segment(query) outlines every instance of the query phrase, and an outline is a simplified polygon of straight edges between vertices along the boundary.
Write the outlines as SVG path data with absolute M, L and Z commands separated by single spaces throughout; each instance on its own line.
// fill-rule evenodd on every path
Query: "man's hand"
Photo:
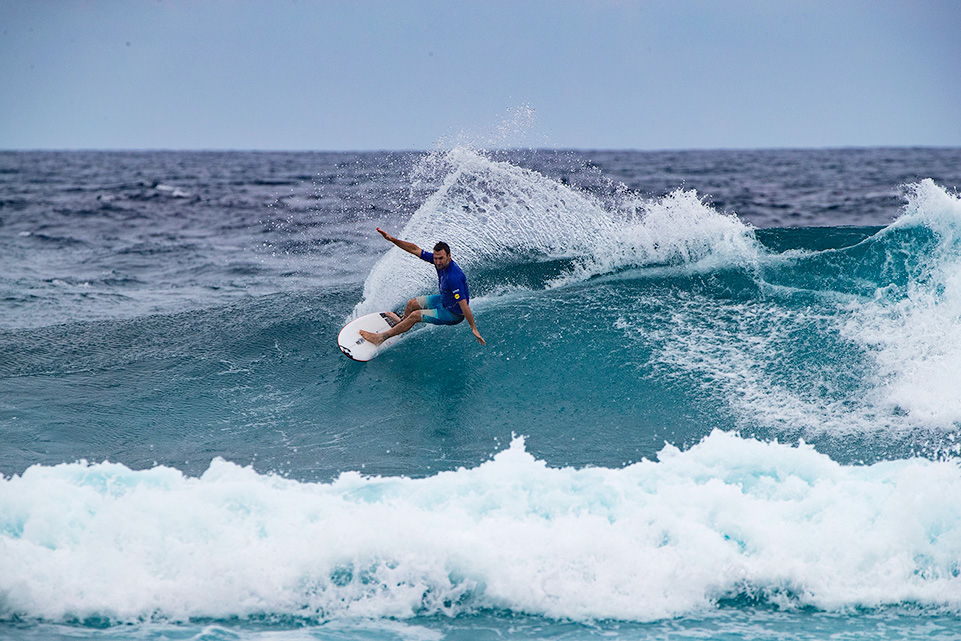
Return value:
M 420 247 L 413 243 L 395 238 L 377 226 L 376 231 L 382 235 L 385 239 L 401 249 L 418 257 L 420 257 L 421 253 Z
M 480 344 L 486 346 L 486 342 L 482 337 L 477 329 L 473 315 L 468 303 L 461 299 L 458 303 L 461 310 L 462 315 L 464 315 L 469 324 L 474 335 Z

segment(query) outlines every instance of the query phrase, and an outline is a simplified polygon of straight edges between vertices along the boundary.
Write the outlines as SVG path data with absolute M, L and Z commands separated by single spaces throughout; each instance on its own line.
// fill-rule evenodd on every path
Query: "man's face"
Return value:
M 437 269 L 446 269 L 450 263 L 451 259 L 449 253 L 442 249 L 437 251 L 433 252 L 433 261 Z

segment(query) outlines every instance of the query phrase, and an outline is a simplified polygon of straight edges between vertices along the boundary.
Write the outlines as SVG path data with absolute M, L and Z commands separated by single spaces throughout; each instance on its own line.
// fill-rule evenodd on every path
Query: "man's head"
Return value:
M 433 249 L 433 261 L 437 269 L 446 269 L 451 261 L 449 244 L 441 241 L 436 244 Z

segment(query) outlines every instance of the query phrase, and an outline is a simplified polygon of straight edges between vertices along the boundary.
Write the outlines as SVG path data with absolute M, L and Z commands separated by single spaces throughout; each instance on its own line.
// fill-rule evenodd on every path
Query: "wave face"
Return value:
M 961 437 L 961 198 L 941 180 L 919 177 L 897 188 L 905 171 L 893 151 L 651 154 L 600 152 L 591 166 L 565 154 L 487 153 L 458 149 L 423 155 L 108 155 L 99 170 L 92 156 L 24 155 L 0 174 L 10 194 L 0 205 L 0 248 L 12 257 L 0 275 L 0 398 L 0 632 L 40 639 L 106 634 L 121 638 L 243 638 L 306 633 L 323 638 L 424 639 L 465 636 L 651 636 L 794 638 L 847 634 L 908 639 L 940 630 L 949 639 L 961 619 Z M 474 315 L 489 345 L 480 348 L 465 327 L 417 327 L 370 364 L 345 360 L 333 342 L 346 319 L 361 312 L 394 308 L 437 287 L 432 267 L 386 245 L 372 230 L 378 225 L 426 247 L 445 239 L 469 277 Z M 865 156 L 897 170 L 865 189 L 875 210 L 848 193 L 838 214 L 814 190 L 842 160 Z M 766 227 L 804 205 L 825 226 Z M 642 169 L 664 182 L 694 168 L 663 190 L 637 189 Z M 723 203 L 768 204 L 752 218 Z
M 726 403 L 740 415 L 739 424 L 783 432 L 830 433 L 838 436 L 874 434 L 887 441 L 921 439 L 916 430 L 937 440 L 945 433 L 952 441 L 961 420 L 961 406 L 955 390 L 961 381 L 957 292 L 961 256 L 958 235 L 961 213 L 959 199 L 928 180 L 910 187 L 904 215 L 896 222 L 849 246 L 816 250 L 767 251 L 752 274 L 735 268 L 710 276 L 717 283 L 707 291 L 686 291 L 672 304 L 671 323 L 658 326 L 624 320 L 626 330 L 655 339 L 661 346 L 658 359 L 676 369 L 697 374 L 700 384 L 725 397 Z M 818 242 L 830 241 L 833 230 L 818 230 Z M 727 294 L 718 297 L 716 285 L 727 289 Z
M 395 618 L 503 610 L 557 619 L 646 621 L 682 616 L 737 598 L 767 601 L 786 608 L 875 608 L 907 602 L 955 611 L 961 606 L 961 472 L 955 464 L 917 459 L 864 466 L 842 466 L 807 446 L 793 447 L 747 439 L 716 431 L 686 452 L 667 445 L 657 458 L 620 468 L 551 468 L 528 453 L 521 438 L 480 466 L 419 479 L 375 477 L 346 473 L 329 483 L 307 483 L 269 476 L 218 459 L 197 479 L 165 467 L 136 472 L 118 464 L 76 464 L 32 468 L 20 477 L 0 481 L 0 515 L 5 571 L 0 578 L 0 615 L 59 620 L 100 618 L 115 622 L 168 619 L 249 617 L 266 613 L 323 621 L 348 617 Z

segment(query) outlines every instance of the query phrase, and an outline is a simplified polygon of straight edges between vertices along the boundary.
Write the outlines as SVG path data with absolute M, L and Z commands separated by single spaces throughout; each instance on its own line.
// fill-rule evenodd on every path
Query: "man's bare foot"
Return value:
M 365 330 L 360 330 L 359 333 L 362 338 L 367 341 L 375 345 L 381 345 L 385 339 L 381 334 L 367 331 Z
M 400 316 L 394 312 L 390 311 L 384 313 L 391 318 L 396 322 L 398 322 L 402 320 Z

